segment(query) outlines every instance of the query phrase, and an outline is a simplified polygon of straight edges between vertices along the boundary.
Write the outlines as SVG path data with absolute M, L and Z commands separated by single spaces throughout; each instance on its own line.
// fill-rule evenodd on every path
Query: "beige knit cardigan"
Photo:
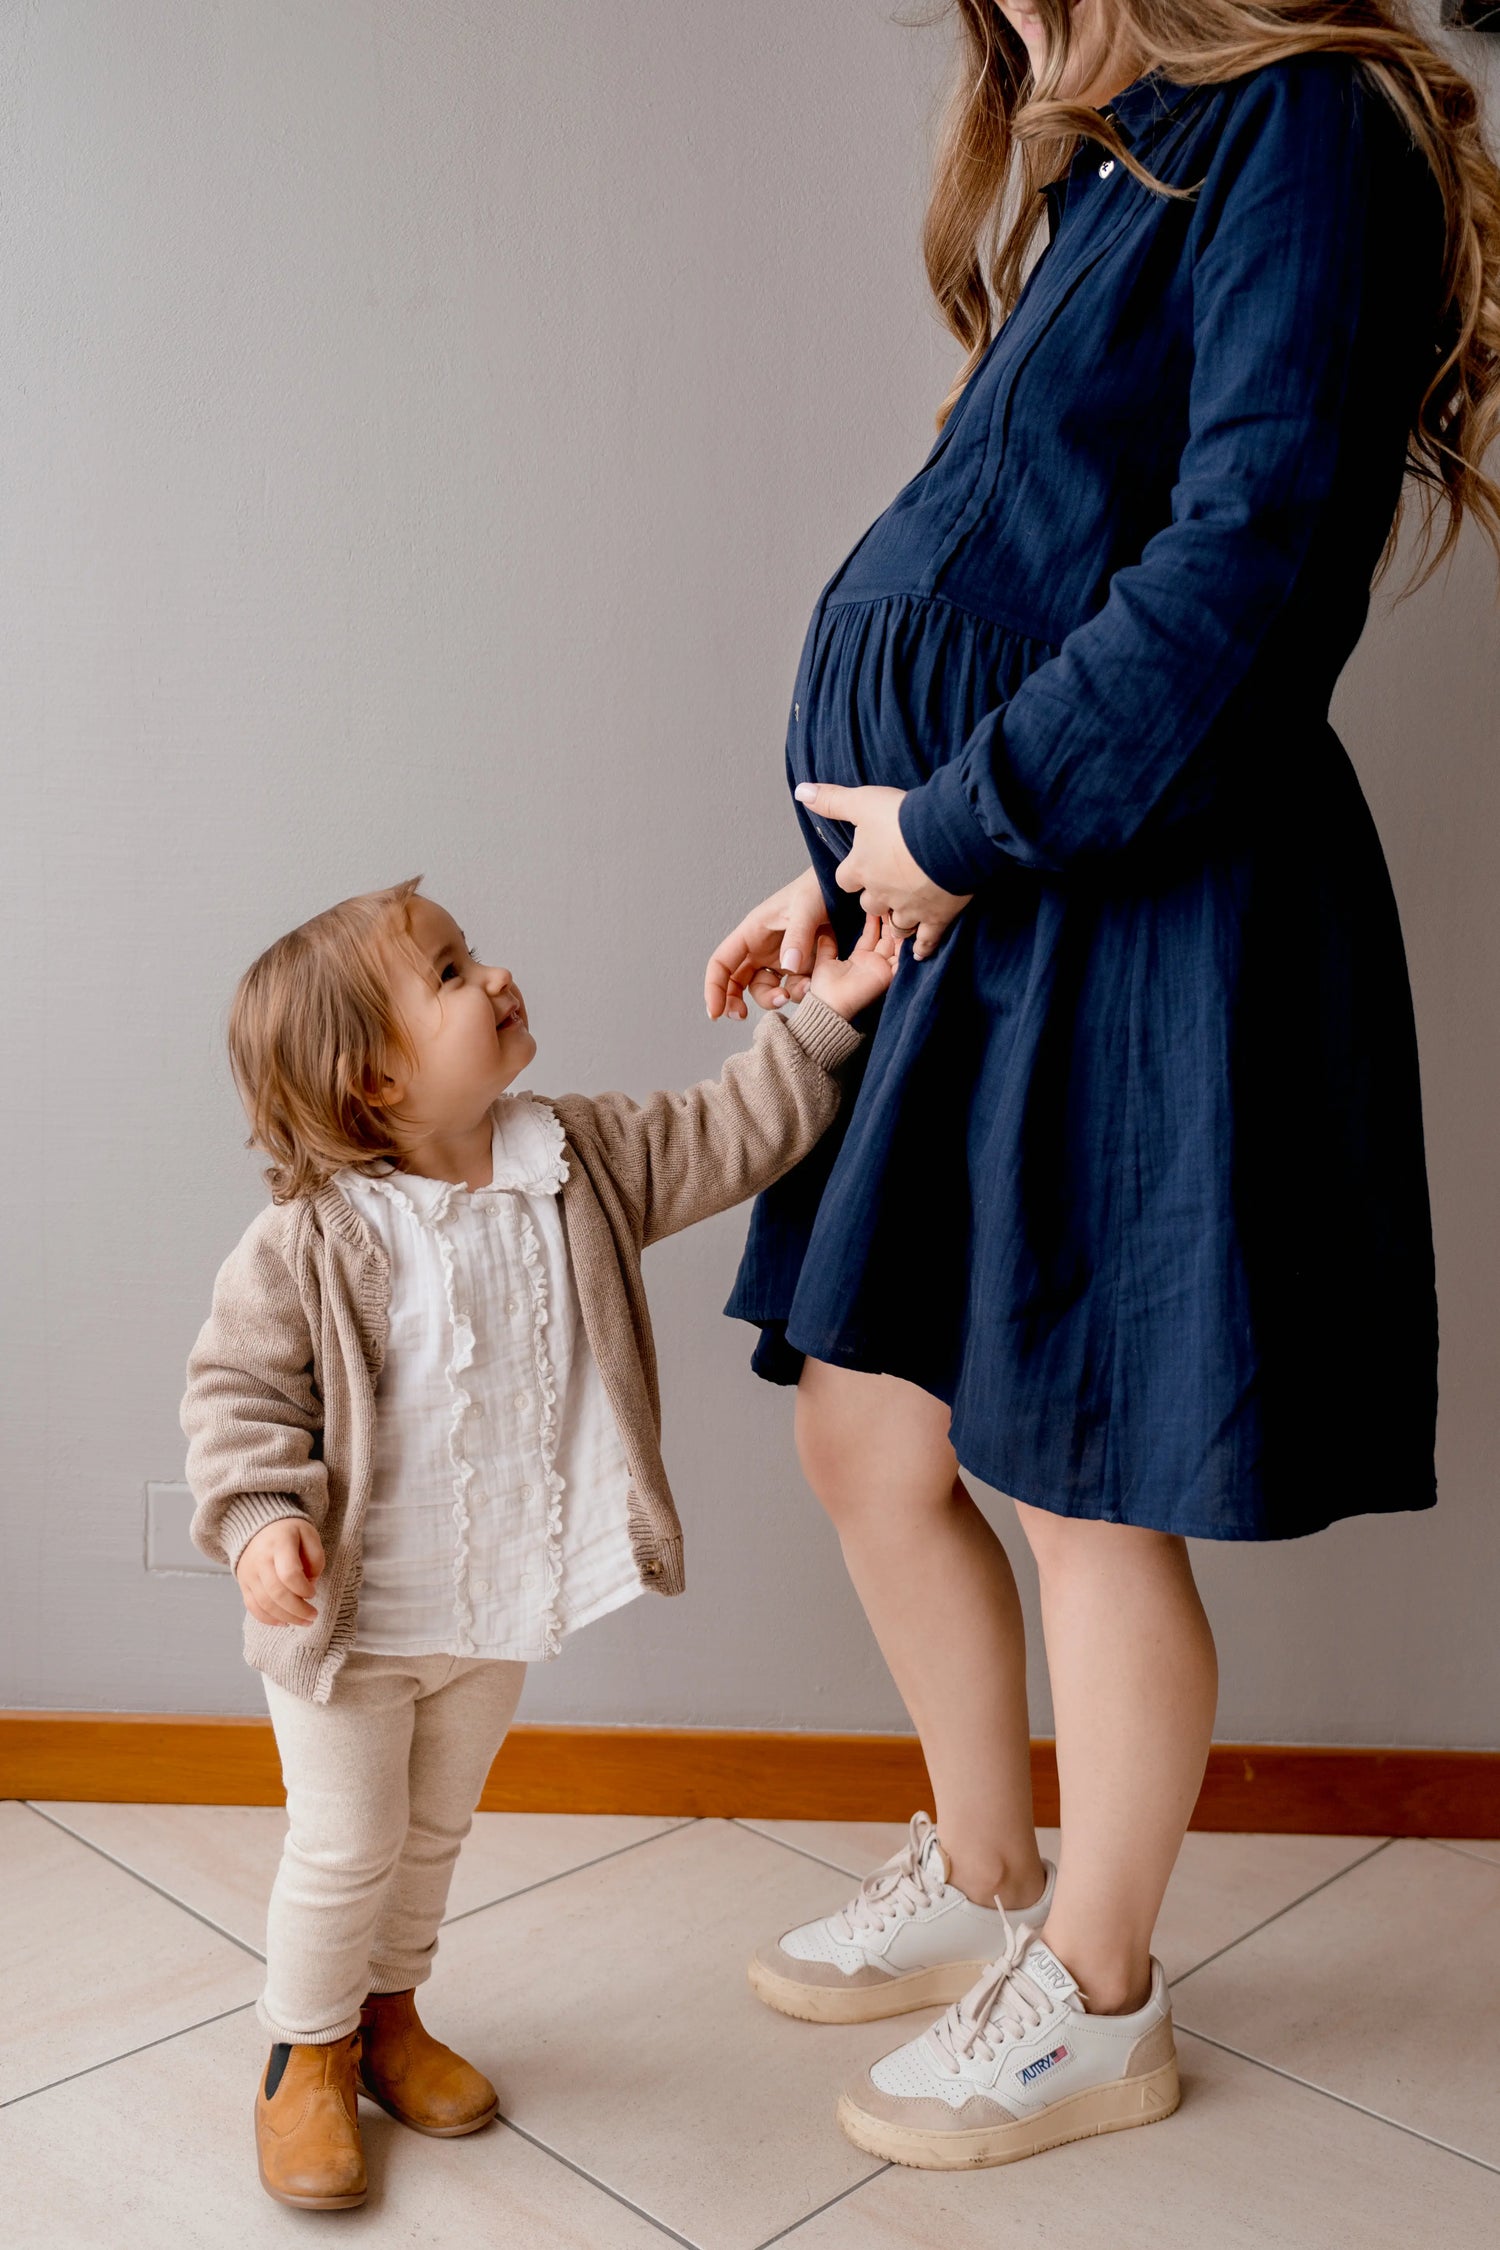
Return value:
M 190 1356 L 181 1420 L 189 1441 L 187 1473 L 196 1503 L 191 1535 L 204 1553 L 233 1567 L 249 1538 L 277 1518 L 308 1517 L 318 1529 L 327 1555 L 316 1621 L 302 1627 L 267 1627 L 245 1618 L 245 1660 L 290 1692 L 323 1703 L 354 1638 L 360 1582 L 362 1530 L 372 1484 L 376 1390 L 387 1340 L 390 1280 L 386 1254 L 348 1199 L 332 1182 L 311 1197 L 268 1207 L 252 1224 L 217 1276 L 211 1312 Z M 833 1121 L 839 1103 L 838 1068 L 861 1042 L 840 1015 L 809 995 L 794 1015 L 765 1017 L 751 1047 L 731 1058 L 720 1079 L 637 1103 L 622 1094 L 562 1097 L 551 1103 L 565 1128 L 569 1176 L 563 1190 L 563 1217 L 584 1323 L 623 1442 L 629 1469 L 629 1537 L 643 1583 L 667 1595 L 683 1590 L 682 1531 L 663 1466 L 655 1350 L 640 1261 L 643 1248 L 765 1188 L 805 1154 Z

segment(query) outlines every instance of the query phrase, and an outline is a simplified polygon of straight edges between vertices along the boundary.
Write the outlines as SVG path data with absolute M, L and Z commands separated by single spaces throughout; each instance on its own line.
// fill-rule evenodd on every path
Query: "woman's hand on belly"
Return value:
M 705 975 L 705 1000 L 710 1020 L 726 1014 L 745 1020 L 747 994 L 765 1009 L 802 996 L 816 958 L 820 936 L 832 935 L 816 873 L 809 869 L 749 912 L 712 953 Z
M 909 851 L 898 823 L 904 790 L 875 786 L 849 788 L 806 782 L 795 789 L 796 799 L 820 817 L 853 826 L 855 841 L 835 872 L 839 888 L 858 895 L 867 914 L 880 914 L 904 938 L 912 937 L 914 958 L 923 959 L 933 951 L 947 927 L 970 901 L 970 895 L 950 894 L 931 881 Z

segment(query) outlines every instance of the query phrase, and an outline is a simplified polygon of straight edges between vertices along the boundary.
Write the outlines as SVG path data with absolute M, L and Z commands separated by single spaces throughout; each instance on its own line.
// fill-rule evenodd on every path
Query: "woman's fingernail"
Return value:
M 771 995 L 770 1004 L 773 1009 L 778 1009 L 784 1007 L 786 1003 L 786 996 L 783 992 L 777 991 Z
M 781 956 L 780 965 L 782 971 L 788 973 L 799 973 L 801 964 L 801 957 L 799 949 L 792 947 L 784 950 Z
M 794 791 L 795 801 L 802 803 L 810 803 L 817 794 L 817 785 L 812 783 L 798 784 Z

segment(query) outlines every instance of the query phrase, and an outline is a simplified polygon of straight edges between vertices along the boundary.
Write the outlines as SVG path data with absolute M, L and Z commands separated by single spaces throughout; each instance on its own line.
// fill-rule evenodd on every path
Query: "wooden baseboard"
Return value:
M 920 1749 L 911 1736 L 539 1725 L 515 1728 L 493 1767 L 480 1803 L 485 1810 L 899 1821 L 932 1798 Z M 1198 1830 L 1500 1838 L 1500 1752 L 1220 1744 L 1213 1749 L 1192 1825 Z M 270 1726 L 264 1719 L 53 1712 L 0 1712 L 0 1797 L 166 1803 L 275 1804 L 283 1801 L 279 1765 Z M 1038 1739 L 1031 1747 L 1038 1824 L 1057 1824 L 1058 1796 L 1054 1744 Z

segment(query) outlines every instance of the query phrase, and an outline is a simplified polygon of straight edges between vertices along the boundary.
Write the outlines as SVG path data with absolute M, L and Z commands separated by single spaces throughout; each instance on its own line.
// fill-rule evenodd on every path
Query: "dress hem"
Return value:
M 984 1465 L 978 1456 L 970 1453 L 961 1429 L 952 1438 L 960 1468 L 1011 1501 L 1069 1519 L 1097 1521 L 1227 1544 L 1272 1544 L 1308 1537 L 1358 1517 L 1424 1512 L 1438 1504 L 1435 1483 L 1418 1498 L 1370 1503 L 1281 1530 L 1245 1523 L 1207 1525 L 1180 1521 L 1163 1522 L 1145 1514 L 1129 1516 L 1017 1488 L 998 1467 Z M 787 1351 L 861 1373 L 893 1375 L 939 1399 L 952 1410 L 952 1402 L 942 1391 L 914 1376 L 853 1354 L 845 1346 L 837 1357 L 831 1347 L 819 1350 L 793 1337 L 788 1324 L 771 1315 L 750 1325 L 780 1327 Z M 732 1312 L 729 1317 L 749 1319 L 744 1313 Z M 790 1384 L 770 1375 L 766 1379 Z

